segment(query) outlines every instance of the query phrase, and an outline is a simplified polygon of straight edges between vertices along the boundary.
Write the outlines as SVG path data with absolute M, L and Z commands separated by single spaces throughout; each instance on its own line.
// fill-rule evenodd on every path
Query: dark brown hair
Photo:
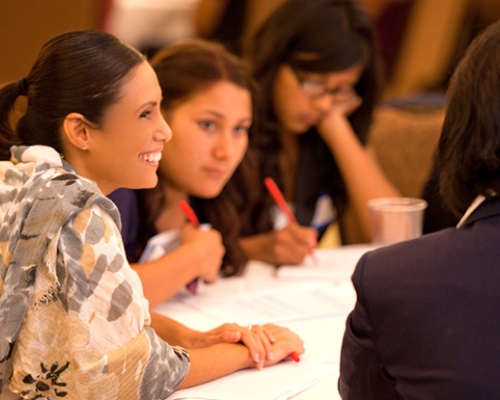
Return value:
M 163 94 L 162 107 L 167 113 L 196 95 L 222 81 L 228 81 L 249 91 L 255 102 L 255 87 L 249 71 L 243 61 L 231 54 L 221 45 L 202 40 L 193 39 L 172 45 L 156 54 L 150 62 L 157 74 Z M 242 221 L 247 219 L 248 211 L 256 201 L 255 194 L 256 179 L 255 168 L 255 158 L 251 150 L 255 133 L 251 127 L 249 133 L 249 148 L 240 164 L 220 194 L 212 199 L 194 199 L 196 204 L 200 204 L 206 221 L 221 233 L 226 251 L 221 272 L 225 276 L 237 274 L 242 271 L 247 259 L 243 251 L 238 244 L 238 238 L 243 228 Z M 158 169 L 159 181 L 157 188 L 139 191 L 139 196 L 142 230 L 145 240 L 154 233 L 154 224 L 165 203 L 164 192 L 165 178 Z
M 271 175 L 281 186 L 281 178 L 278 156 L 282 146 L 273 101 L 273 85 L 280 67 L 287 64 L 305 72 L 328 73 L 341 71 L 361 62 L 364 66 L 360 79 L 354 87 L 362 100 L 362 105 L 348 118 L 359 140 L 364 143 L 371 123 L 373 110 L 380 97 L 382 82 L 380 58 L 377 47 L 374 27 L 368 14 L 358 0 L 287 0 L 270 16 L 257 32 L 245 54 L 251 64 L 253 75 L 261 89 L 258 106 L 259 120 L 259 142 L 262 178 Z M 307 184 L 315 193 L 305 202 L 314 207 L 319 191 L 326 190 L 333 200 L 338 211 L 342 212 L 348 200 L 344 183 L 331 152 L 313 127 L 305 134 L 300 136 L 301 157 L 307 153 Z M 314 54 L 315 58 L 305 59 L 300 57 L 303 53 Z M 307 225 L 311 222 L 303 220 L 299 222 Z
M 478 193 L 488 197 L 494 192 L 500 195 L 500 21 L 489 27 L 472 42 L 465 55 L 458 65 L 452 77 L 448 92 L 447 111 L 438 147 L 437 160 L 440 190 L 446 203 L 457 216 L 463 215 Z
M 10 159 L 10 146 L 14 144 L 37 145 L 48 145 L 63 154 L 60 130 L 65 117 L 72 112 L 80 113 L 99 127 L 106 108 L 118 100 L 123 81 L 132 69 L 144 61 L 144 57 L 134 49 L 120 42 L 116 37 L 103 32 L 88 30 L 82 30 L 65 33 L 52 39 L 43 46 L 28 76 L 19 81 L 8 84 L 0 90 L 0 159 Z M 26 95 L 28 100 L 26 112 L 21 118 L 14 132 L 8 121 L 16 101 L 20 95 Z

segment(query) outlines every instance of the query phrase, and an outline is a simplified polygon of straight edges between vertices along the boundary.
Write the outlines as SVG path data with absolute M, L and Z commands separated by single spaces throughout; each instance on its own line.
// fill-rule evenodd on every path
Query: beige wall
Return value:
M 49 39 L 63 32 L 76 29 L 95 29 L 97 25 L 96 3 L 102 0 L 0 0 L 0 84 L 21 78 L 28 73 L 41 46 Z

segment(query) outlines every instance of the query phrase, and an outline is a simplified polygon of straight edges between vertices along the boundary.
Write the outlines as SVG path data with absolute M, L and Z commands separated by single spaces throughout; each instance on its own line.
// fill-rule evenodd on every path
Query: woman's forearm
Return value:
M 170 344 L 180 346 L 186 348 L 192 348 L 196 337 L 200 332 L 192 329 L 166 316 L 151 311 L 151 327 L 155 330 L 159 337 Z
M 198 268 L 199 264 L 194 253 L 184 246 L 182 246 L 177 249 L 158 259 L 150 262 L 131 264 L 131 266 L 138 274 L 142 283 L 145 297 L 147 298 L 152 308 L 160 304 L 171 297 L 188 283 L 198 276 Z
M 328 132 L 323 132 L 322 136 L 330 149 L 337 163 L 348 193 L 349 202 L 366 236 L 371 238 L 369 210 L 367 204 L 368 200 L 379 197 L 389 197 L 400 196 L 399 192 L 387 178 L 372 153 L 366 148 L 361 143 L 355 134 L 347 118 L 338 116 L 334 121 L 334 123 L 322 129 L 328 129 Z
M 207 348 L 195 349 L 189 351 L 191 363 L 189 372 L 186 378 L 179 387 L 180 389 L 200 384 L 224 376 L 241 369 L 249 368 L 255 365 L 254 361 L 252 360 L 246 347 L 240 344 L 218 344 Z

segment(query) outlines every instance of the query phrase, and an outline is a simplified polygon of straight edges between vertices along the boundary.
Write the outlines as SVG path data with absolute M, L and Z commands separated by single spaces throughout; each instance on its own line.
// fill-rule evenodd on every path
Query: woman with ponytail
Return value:
M 240 369 L 271 365 L 285 358 L 292 352 L 303 353 L 302 341 L 287 329 L 271 325 L 249 330 L 229 323 L 206 333 L 192 330 L 165 317 L 150 313 L 139 278 L 127 262 L 120 232 L 121 222 L 117 207 L 105 196 L 118 188 L 152 188 L 157 182 L 156 172 L 165 142 L 171 138 L 171 131 L 160 111 L 162 92 L 155 72 L 142 55 L 110 34 L 96 31 L 76 31 L 63 34 L 45 44 L 28 76 L 0 88 L 0 374 L 0 399 L 56 399 L 164 399 L 175 389 L 208 381 Z M 10 119 L 16 102 L 22 96 L 27 98 L 26 112 L 13 128 Z

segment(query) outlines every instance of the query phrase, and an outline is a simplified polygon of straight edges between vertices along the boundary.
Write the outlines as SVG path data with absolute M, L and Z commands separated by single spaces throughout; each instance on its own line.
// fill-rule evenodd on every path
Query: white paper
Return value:
M 338 373 L 338 364 L 321 362 L 304 359 L 297 363 L 292 361 L 284 361 L 273 366 L 264 368 L 263 370 L 249 369 L 236 372 L 221 379 L 216 380 L 190 388 L 177 391 L 170 395 L 166 400 L 183 399 L 224 400 L 287 400 L 330 375 Z
M 233 295 L 212 297 L 201 294 L 197 296 L 183 297 L 183 302 L 197 309 L 202 313 L 216 318 L 222 322 L 232 322 L 242 325 L 253 324 L 274 323 L 312 318 L 318 318 L 337 315 L 345 315 L 352 309 L 352 305 L 355 298 L 355 293 L 350 282 L 335 286 L 328 282 L 308 282 L 306 283 L 297 283 L 287 286 L 246 292 L 244 296 L 240 294 Z
M 285 265 L 281 266 L 277 269 L 276 276 L 281 279 L 317 280 L 321 281 L 328 280 L 334 282 L 341 282 L 350 279 L 357 263 L 363 254 L 368 251 L 377 248 L 372 245 L 353 245 L 330 249 L 324 249 L 316 250 L 316 256 L 319 262 L 316 266 L 309 259 L 302 265 Z

